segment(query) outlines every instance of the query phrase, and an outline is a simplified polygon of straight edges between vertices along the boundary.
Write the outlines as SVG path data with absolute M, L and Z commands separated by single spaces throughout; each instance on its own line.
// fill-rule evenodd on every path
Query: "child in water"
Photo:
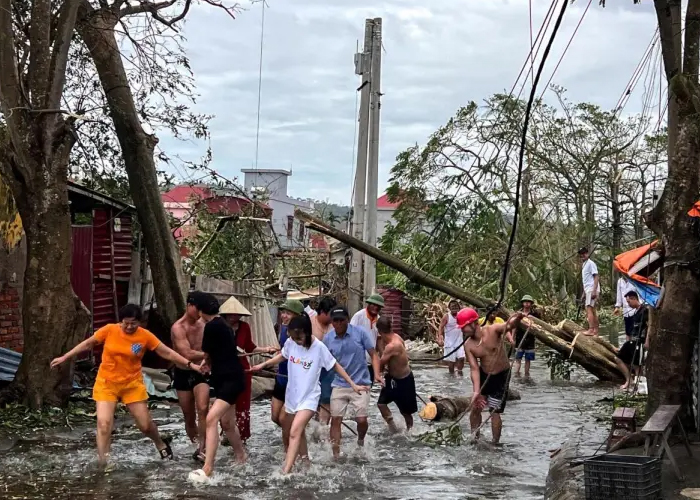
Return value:
M 305 313 L 290 320 L 288 327 L 288 339 L 285 343 L 280 354 L 269 360 L 250 368 L 253 373 L 288 360 L 288 380 L 285 396 L 285 413 L 284 425 L 288 426 L 290 439 L 283 469 L 283 474 L 288 474 L 292 469 L 298 455 L 303 461 L 308 462 L 308 449 L 305 431 L 308 423 L 316 412 L 321 394 L 319 380 L 322 368 L 333 370 L 349 383 L 353 390 L 358 393 L 369 391 L 369 387 L 355 385 L 344 368 L 338 364 L 326 346 L 312 335 L 312 327 L 309 317 Z

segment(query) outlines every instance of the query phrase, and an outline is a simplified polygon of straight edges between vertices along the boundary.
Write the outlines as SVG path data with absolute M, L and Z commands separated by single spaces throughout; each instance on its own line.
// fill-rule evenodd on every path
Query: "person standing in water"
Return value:
M 456 316 L 462 307 L 458 300 L 451 300 L 449 304 L 449 311 L 442 319 L 439 327 L 437 340 L 438 344 L 444 346 L 444 355 L 447 356 L 444 360 L 448 366 L 449 373 L 454 374 L 456 366 L 458 375 L 463 375 L 463 370 L 465 362 L 465 352 L 463 344 L 462 332 L 457 325 Z
M 398 432 L 392 413 L 388 406 L 391 402 L 395 403 L 404 419 L 407 432 L 411 430 L 413 423 L 413 414 L 418 411 L 416 398 L 417 397 L 414 377 L 411 370 L 408 357 L 403 339 L 398 335 L 392 332 L 392 323 L 390 318 L 383 316 L 377 322 L 377 329 L 382 338 L 384 349 L 380 362 L 380 370 L 388 369 L 384 379 L 385 383 L 381 390 L 377 405 L 392 434 Z
M 385 304 L 383 297 L 379 294 L 373 294 L 366 299 L 366 307 L 353 315 L 350 321 L 351 325 L 361 328 L 371 333 L 377 352 L 381 352 L 381 342 L 378 337 L 378 333 L 376 323 Z M 367 354 L 366 361 L 370 374 L 370 380 L 374 380 L 375 376 L 374 367 L 371 358 Z
M 338 306 L 331 311 L 331 316 L 333 328 L 324 338 L 323 342 L 336 359 L 347 371 L 355 386 L 370 386 L 372 381 L 365 359 L 366 355 L 370 357 L 373 367 L 374 381 L 383 385 L 378 357 L 375 350 L 375 344 L 370 332 L 362 328 L 349 324 L 349 315 L 346 307 Z M 332 383 L 331 408 L 331 427 L 330 434 L 334 458 L 338 458 L 340 454 L 341 428 L 343 419 L 349 409 L 357 424 L 357 442 L 359 446 L 363 446 L 368 427 L 369 392 L 358 393 L 349 382 L 336 377 Z
M 507 331 L 512 330 L 518 327 L 523 317 L 522 312 L 514 313 L 506 323 L 483 326 L 478 325 L 478 314 L 474 309 L 464 308 L 457 315 L 457 323 L 467 340 L 465 345 L 473 387 L 470 420 L 472 432 L 478 439 L 478 431 L 482 422 L 482 410 L 488 406 L 491 416 L 491 423 L 493 440 L 494 444 L 498 444 L 500 440 L 502 425 L 501 415 L 505 409 L 510 375 L 510 365 L 504 346 L 504 337 Z
M 578 252 L 582 265 L 582 275 L 583 291 L 582 300 L 585 307 L 589 326 L 589 330 L 585 331 L 583 335 L 598 336 L 599 330 L 599 324 L 596 307 L 598 298 L 600 294 L 600 283 L 597 265 L 589 258 L 589 253 L 587 248 L 583 247 Z
M 287 380 L 287 369 L 288 365 L 287 361 L 282 360 L 279 364 L 272 395 L 271 406 L 271 418 L 274 423 L 281 427 L 283 443 L 285 450 L 288 448 L 289 437 L 285 429 L 284 423 L 285 413 L 284 408 Z M 304 306 L 300 301 L 292 299 L 286 301 L 279 307 L 280 317 L 279 338 L 280 349 L 284 346 L 288 338 L 287 333 L 288 324 L 293 318 L 304 314 Z
M 258 347 L 253 341 L 251 329 L 249 324 L 240 319 L 244 316 L 251 316 L 251 313 L 233 296 L 227 299 L 220 307 L 219 314 L 228 324 L 234 333 L 239 354 L 251 354 L 255 353 L 270 354 L 276 353 L 279 349 L 275 347 Z M 244 443 L 251 437 L 250 424 L 250 414 L 252 383 L 252 374 L 248 372 L 250 365 L 247 356 L 238 356 L 245 373 L 245 388 L 235 402 L 235 423 L 238 427 L 241 439 Z M 222 419 L 222 427 L 225 435 L 230 423 Z
M 235 453 L 237 464 L 246 463 L 247 457 L 237 426 L 233 423 L 236 415 L 235 401 L 245 390 L 245 375 L 239 359 L 234 332 L 228 324 L 219 314 L 219 302 L 212 294 L 204 293 L 198 301 L 197 307 L 205 323 L 202 345 L 202 349 L 205 354 L 204 364 L 211 369 L 211 379 L 214 390 L 215 400 L 207 416 L 206 429 L 205 462 L 201 469 L 190 472 L 188 479 L 194 482 L 207 482 L 213 474 L 215 459 L 220 440 L 218 427 L 221 423 Z
M 141 361 L 146 350 L 153 351 L 162 358 L 175 364 L 184 369 L 188 369 L 201 374 L 201 368 L 166 346 L 153 334 L 140 326 L 142 311 L 138 305 L 128 304 L 119 310 L 118 316 L 121 323 L 106 325 L 65 354 L 51 361 L 51 369 L 56 368 L 83 352 L 90 351 L 99 345 L 103 345 L 102 357 L 93 389 L 93 398 L 96 402 L 98 463 L 103 466 L 107 464 L 115 409 L 119 401 L 126 405 L 140 431 L 153 441 L 162 459 L 172 459 L 173 455 L 169 439 L 162 439 L 147 407 L 148 395 L 143 379 Z
M 209 407 L 210 393 L 210 386 L 206 377 L 191 370 L 183 370 L 176 367 L 174 371 L 173 386 L 176 390 L 179 404 L 183 413 L 186 432 L 191 441 L 198 444 L 193 456 L 196 461 L 204 462 L 204 449 L 206 437 L 206 420 Z M 202 292 L 195 291 L 188 294 L 185 314 L 172 325 L 171 332 L 171 340 L 174 350 L 194 364 L 200 364 L 204 358 L 204 353 L 201 349 L 203 334 L 205 325 L 196 306 L 197 300 L 201 299 Z
M 520 376 L 521 364 L 523 357 L 525 358 L 525 369 L 524 374 L 526 379 L 530 377 L 530 370 L 531 362 L 535 360 L 535 355 L 536 339 L 532 333 L 524 334 L 527 332 L 517 329 L 515 336 L 516 358 L 515 367 L 516 376 Z M 529 295 L 524 295 L 521 300 L 521 311 L 525 317 L 531 316 L 537 318 L 540 316 L 534 308 L 534 299 Z
M 313 336 L 311 324 L 307 315 L 303 314 L 292 319 L 288 325 L 289 338 L 285 343 L 281 352 L 273 358 L 253 367 L 251 371 L 258 372 L 269 366 L 274 366 L 288 359 L 288 382 L 286 387 L 285 406 L 286 416 L 283 421 L 290 438 L 282 473 L 286 474 L 290 473 L 298 456 L 305 463 L 309 462 L 306 434 L 306 427 L 316 412 L 320 396 L 320 379 L 321 369 L 334 370 L 356 394 L 366 393 L 370 388 L 356 385 L 340 364 L 336 360 L 323 343 Z
M 324 297 L 319 303 L 316 311 L 316 315 L 310 318 L 312 326 L 312 332 L 315 338 L 322 341 L 325 335 L 333 328 L 330 315 L 331 310 L 336 307 L 337 303 L 332 297 Z M 318 412 L 318 418 L 321 423 L 328 424 L 330 420 L 330 401 L 332 390 L 331 385 L 335 377 L 334 371 L 328 371 L 323 369 L 321 375 L 321 394 Z
M 633 374 L 637 375 L 641 375 L 641 368 L 643 361 L 642 346 L 647 349 L 649 345 L 647 336 L 649 312 L 648 308 L 641 302 L 637 293 L 634 289 L 626 292 L 625 298 L 629 306 L 634 312 L 632 319 L 633 324 L 631 331 L 627 336 L 626 342 L 621 346 L 617 354 L 616 363 L 624 375 L 626 380 L 620 389 L 625 390 L 629 388 Z

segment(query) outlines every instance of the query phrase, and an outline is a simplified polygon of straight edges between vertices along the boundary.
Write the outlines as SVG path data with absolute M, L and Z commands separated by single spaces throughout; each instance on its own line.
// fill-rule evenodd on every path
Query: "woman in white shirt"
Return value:
M 357 386 L 342 367 L 337 362 L 325 345 L 313 336 L 310 319 L 305 313 L 290 320 L 288 328 L 289 338 L 285 343 L 280 354 L 269 360 L 251 368 L 253 373 L 288 360 L 288 380 L 285 397 L 285 412 L 290 416 L 284 419 L 284 424 L 290 427 L 290 440 L 283 468 L 284 475 L 290 473 L 297 456 L 308 463 L 308 450 L 305 432 L 308 423 L 316 412 L 321 394 L 320 377 L 322 367 L 328 370 L 334 369 L 337 374 L 347 381 L 355 392 L 369 391 L 369 387 Z

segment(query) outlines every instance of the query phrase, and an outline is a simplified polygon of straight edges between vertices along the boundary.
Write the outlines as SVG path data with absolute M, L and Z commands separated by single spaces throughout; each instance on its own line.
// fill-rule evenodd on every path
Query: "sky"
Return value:
M 379 194 L 387 187 L 391 168 L 398 153 L 415 144 L 421 144 L 462 106 L 473 100 L 478 103 L 497 92 L 510 91 L 530 49 L 529 0 L 336 0 L 268 0 L 264 32 L 258 168 L 291 169 L 289 195 L 350 205 L 354 160 L 357 90 L 361 78 L 354 73 L 353 59 L 358 41 L 363 38 L 365 18 L 383 18 L 382 97 L 380 137 Z M 255 161 L 262 5 L 242 0 L 241 9 L 235 20 L 202 2 L 190 11 L 183 32 L 187 39 L 186 48 L 195 76 L 199 96 L 195 111 L 215 115 L 210 124 L 213 168 L 226 177 L 242 180 L 241 168 L 251 168 Z M 608 1 L 605 9 L 593 0 L 551 83 L 566 87 L 569 100 L 595 103 L 609 110 L 615 106 L 657 28 L 652 1 L 634 6 L 632 0 Z M 589 1 L 577 0 L 568 7 L 543 74 L 542 87 L 550 77 Z M 208 145 L 191 141 L 182 142 L 160 133 L 161 144 L 169 153 L 192 159 L 201 156 Z M 535 36 L 550 6 L 550 0 L 531 0 L 533 29 Z M 634 91 L 624 112 L 639 112 L 642 107 L 642 91 Z

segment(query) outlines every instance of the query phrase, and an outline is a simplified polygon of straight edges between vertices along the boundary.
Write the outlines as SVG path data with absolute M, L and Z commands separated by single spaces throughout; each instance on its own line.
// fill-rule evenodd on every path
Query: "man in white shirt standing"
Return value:
M 382 296 L 378 294 L 373 294 L 366 299 L 366 307 L 353 315 L 350 321 L 351 325 L 358 327 L 370 332 L 371 336 L 375 343 L 376 349 L 380 356 L 383 351 L 383 347 L 381 344 L 381 339 L 378 339 L 378 332 L 376 323 L 385 304 Z M 374 380 L 375 376 L 371 363 L 372 361 L 368 354 L 366 358 L 370 372 L 370 380 Z
M 617 293 L 615 307 L 613 314 L 618 316 L 622 313 L 625 328 L 625 332 L 628 342 L 633 334 L 634 322 L 633 317 L 637 309 L 630 307 L 630 306 L 625 298 L 628 292 L 632 291 L 636 292 L 636 288 L 624 277 L 620 277 L 617 282 Z
M 589 330 L 583 333 L 586 335 L 598 336 L 599 332 L 599 325 L 596 308 L 597 300 L 600 294 L 600 288 L 599 275 L 597 266 L 593 261 L 589 259 L 589 253 L 587 248 L 583 247 L 578 252 L 582 265 L 583 294 L 582 299 L 585 306 L 589 326 Z

